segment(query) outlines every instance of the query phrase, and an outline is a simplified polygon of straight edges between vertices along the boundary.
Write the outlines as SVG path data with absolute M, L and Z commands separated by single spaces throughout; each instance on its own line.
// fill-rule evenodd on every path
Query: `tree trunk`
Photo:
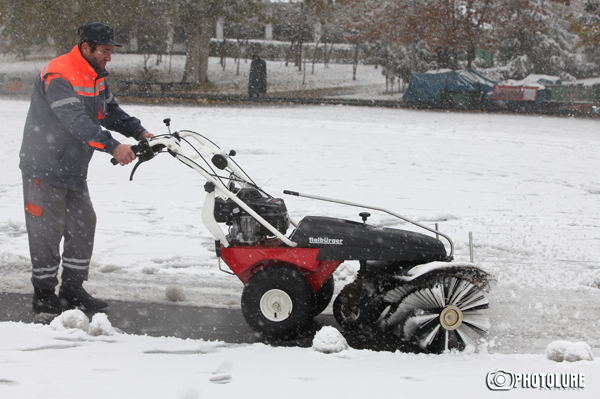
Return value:
M 359 45 L 358 40 L 355 45 L 353 60 L 353 80 L 356 80 L 356 74 L 358 65 L 359 51 Z
M 304 59 L 300 61 L 304 63 L 303 68 L 304 66 L 303 76 L 303 80 L 302 85 L 304 86 L 306 83 L 306 62 L 307 56 L 308 55 L 304 54 Z M 305 50 L 302 51 L 302 53 L 308 52 L 308 45 L 307 45 Z
M 303 50 L 304 43 L 303 38 L 303 33 L 302 33 L 299 38 L 298 51 L 296 57 L 296 65 L 299 69 L 299 71 L 302 71 Z
M 200 66 L 199 70 L 200 72 L 199 81 L 202 85 L 208 83 L 208 65 L 210 50 L 210 41 L 212 32 L 216 23 L 207 18 L 201 21 L 201 31 L 199 39 L 200 43 Z
M 326 66 L 328 69 L 334 48 L 334 42 L 330 43 L 330 48 L 327 55 L 326 60 L 327 65 Z
M 456 47 L 453 47 L 452 50 L 452 68 L 453 70 L 457 70 L 459 69 L 458 50 Z
M 315 69 L 316 57 L 319 44 L 320 44 L 321 38 L 320 38 L 316 41 L 315 46 L 313 53 L 312 69 L 311 74 L 314 74 Z
M 324 46 L 323 53 L 324 61 L 323 61 L 325 69 L 326 68 L 328 68 L 328 61 L 327 38 L 328 37 L 324 36 Z
M 200 80 L 199 68 L 200 62 L 200 44 L 198 39 L 200 35 L 201 27 L 194 24 L 185 25 L 185 29 L 188 39 L 186 53 L 186 60 L 183 78 L 183 83 L 198 83 Z
M 223 70 L 227 69 L 226 68 L 227 58 L 227 49 L 228 45 L 227 41 L 224 37 L 221 42 L 219 48 L 220 64 Z
M 184 73 L 183 82 L 198 84 L 202 85 L 208 83 L 208 62 L 210 47 L 210 43 L 211 33 L 213 29 L 213 25 L 211 19 L 202 19 L 199 25 L 195 24 L 190 24 L 185 27 L 188 38 L 185 69 Z
M 290 47 L 286 53 L 285 62 L 285 63 L 286 68 L 289 64 L 290 59 L 294 57 L 293 54 L 295 43 L 293 38 L 291 41 Z
M 471 68 L 475 57 L 475 51 L 474 47 L 470 46 L 468 51 L 467 52 L 467 69 Z

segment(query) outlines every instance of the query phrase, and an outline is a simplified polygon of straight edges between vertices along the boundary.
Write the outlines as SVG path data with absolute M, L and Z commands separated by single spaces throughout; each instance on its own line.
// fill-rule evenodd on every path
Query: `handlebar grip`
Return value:
M 142 148 L 142 145 L 140 144 L 134 144 L 136 145 L 132 145 L 131 147 L 132 153 L 133 151 L 135 155 L 138 156 L 138 154 Z
M 141 149 L 141 145 L 133 145 L 132 144 L 131 149 L 137 158 L 138 154 L 138 153 Z M 114 165 L 118 165 L 119 163 L 114 157 L 109 161 Z

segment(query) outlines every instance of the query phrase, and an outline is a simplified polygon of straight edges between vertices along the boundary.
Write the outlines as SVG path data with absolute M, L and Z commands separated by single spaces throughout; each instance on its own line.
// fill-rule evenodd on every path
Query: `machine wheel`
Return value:
M 389 320 L 396 320 L 397 324 L 393 327 L 393 331 L 403 339 L 417 345 L 423 350 L 430 353 L 439 353 L 453 349 L 462 350 L 469 346 L 476 346 L 477 340 L 487 333 L 490 325 L 485 309 L 489 307 L 489 302 L 482 291 L 470 281 L 461 278 L 452 276 L 437 277 L 410 292 L 402 299 L 395 311 L 390 315 Z
M 381 313 L 381 302 L 371 294 L 373 290 L 369 289 L 368 283 L 361 280 L 350 283 L 345 286 L 335 300 L 333 306 L 333 311 L 335 319 L 342 328 L 346 330 L 358 330 L 375 322 Z
M 262 333 L 269 338 L 288 339 L 294 336 L 312 320 L 316 300 L 314 291 L 310 283 L 302 273 L 287 266 L 279 265 L 265 268 L 256 273 L 245 286 L 242 294 L 241 305 L 244 318 L 253 330 Z
M 334 293 L 335 284 L 334 279 L 332 274 L 323 284 L 316 293 L 316 304 L 315 309 L 313 313 L 313 317 L 318 315 L 322 313 L 327 307 L 331 301 Z

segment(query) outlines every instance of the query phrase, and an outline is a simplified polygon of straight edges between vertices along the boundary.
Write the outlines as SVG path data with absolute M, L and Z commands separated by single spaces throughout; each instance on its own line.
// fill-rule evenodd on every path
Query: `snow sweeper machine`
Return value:
M 270 195 L 258 186 L 234 160 L 235 151 L 224 151 L 203 135 L 187 130 L 171 132 L 169 118 L 165 120 L 169 133 L 141 141 L 131 147 L 139 160 L 131 172 L 130 181 L 139 165 L 161 154 L 167 153 L 204 176 L 206 195 L 202 209 L 202 222 L 215 238 L 215 248 L 221 270 L 236 275 L 244 284 L 241 300 L 242 313 L 246 321 L 253 330 L 271 339 L 283 340 L 292 338 L 308 326 L 314 317 L 326 309 L 334 295 L 334 270 L 345 261 L 358 261 L 360 267 L 354 281 L 343 287 L 333 302 L 333 315 L 345 334 L 366 331 L 404 342 L 428 353 L 435 353 L 474 346 L 489 330 L 489 321 L 486 314 L 490 276 L 472 263 L 453 262 L 454 244 L 447 235 L 385 209 L 285 190 L 285 194 L 338 203 L 361 208 L 359 221 L 320 216 L 306 216 L 298 222 L 291 220 L 283 200 Z M 386 213 L 426 231 L 422 233 L 401 229 L 377 227 L 366 223 L 370 214 L 365 209 Z M 222 268 L 223 261 L 229 269 Z

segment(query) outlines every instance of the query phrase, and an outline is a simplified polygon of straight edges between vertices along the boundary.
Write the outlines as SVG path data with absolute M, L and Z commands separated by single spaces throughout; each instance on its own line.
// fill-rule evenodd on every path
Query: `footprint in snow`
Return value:
M 211 382 L 217 384 L 226 384 L 232 381 L 232 376 L 229 372 L 231 369 L 231 363 L 222 363 L 219 367 L 213 374 L 215 374 L 208 380 Z
M 232 375 L 227 373 L 224 374 L 217 374 L 213 376 L 208 380 L 211 382 L 217 384 L 226 384 L 232 381 Z

